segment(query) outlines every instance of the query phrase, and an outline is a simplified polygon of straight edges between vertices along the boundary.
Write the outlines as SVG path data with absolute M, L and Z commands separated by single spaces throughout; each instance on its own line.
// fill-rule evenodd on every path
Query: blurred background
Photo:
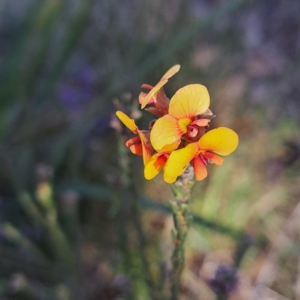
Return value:
M 171 232 L 173 224 L 168 201 L 172 195 L 170 187 L 159 176 L 151 181 L 144 180 L 142 159 L 128 153 L 123 143 L 133 135 L 122 128 L 113 115 L 117 108 L 136 118 L 140 128 L 147 129 L 152 116 L 139 110 L 137 99 L 143 83 L 154 85 L 170 67 L 180 63 L 181 69 L 164 88 L 169 98 L 182 86 L 193 82 L 206 85 L 211 95 L 211 109 L 216 115 L 211 127 L 225 126 L 234 129 L 240 137 L 240 144 L 235 153 L 226 158 L 223 167 L 209 166 L 209 178 L 196 184 L 192 192 L 193 223 L 186 241 L 186 263 L 183 275 L 180 299 L 254 299 L 300 299 L 300 203 L 300 158 L 300 100 L 300 2 L 295 0 L 193 0 L 189 1 L 51 0 L 1 0 L 0 5 L 0 224 L 0 299 L 56 300 L 170 299 L 168 275 L 172 250 Z

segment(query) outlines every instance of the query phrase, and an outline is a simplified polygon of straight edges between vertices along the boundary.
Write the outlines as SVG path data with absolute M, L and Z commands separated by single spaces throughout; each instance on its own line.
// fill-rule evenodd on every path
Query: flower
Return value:
M 149 130 L 140 130 L 136 125 L 134 121 L 121 111 L 117 111 L 116 114 L 123 124 L 129 128 L 137 136 L 128 140 L 126 145 L 132 153 L 143 156 L 144 166 L 144 174 L 146 179 L 152 179 L 164 168 L 164 182 L 171 183 L 175 182 L 178 176 L 182 175 L 189 165 L 194 169 L 195 179 L 199 181 L 207 177 L 207 171 L 206 167 L 207 163 L 213 163 L 220 166 L 223 162 L 223 158 L 218 155 L 226 156 L 230 154 L 237 148 L 238 142 L 238 136 L 233 130 L 222 127 L 206 132 L 210 121 L 215 117 L 209 108 L 210 102 L 210 97 L 206 87 L 200 84 L 190 84 L 179 89 L 170 100 L 165 94 L 163 87 L 168 81 L 168 79 L 179 71 L 181 65 L 175 65 L 164 74 L 160 80 L 154 87 L 146 84 L 141 87 L 148 89 L 148 93 L 141 92 L 138 99 L 142 109 L 147 105 L 146 110 L 158 116 L 158 119 L 150 121 Z
M 132 153 L 138 155 L 143 156 L 143 160 L 145 166 L 149 161 L 151 157 L 151 148 L 149 140 L 149 131 L 143 130 L 139 130 L 133 119 L 130 119 L 127 115 L 120 111 L 117 111 L 116 114 L 117 116 L 123 124 L 135 134 L 139 135 L 138 136 L 130 139 L 127 141 L 125 145 L 130 149 Z
M 164 179 L 167 183 L 171 183 L 175 182 L 177 177 L 182 174 L 189 163 L 194 167 L 195 175 L 195 179 L 198 181 L 202 180 L 207 177 L 207 171 L 206 166 L 208 162 L 213 163 L 219 166 L 223 164 L 223 158 L 217 155 L 227 156 L 232 153 L 238 146 L 238 135 L 232 130 L 221 126 L 220 128 L 214 129 L 206 133 L 200 138 L 198 142 L 188 144 L 187 146 L 181 149 L 173 151 L 166 162 L 164 170 Z
M 202 118 L 201 115 L 205 115 L 208 110 L 210 99 L 208 92 L 205 86 L 198 84 L 191 84 L 179 89 L 171 99 L 170 101 L 168 113 L 156 121 L 152 129 L 150 137 L 151 143 L 155 150 L 159 152 L 169 152 L 175 150 L 179 146 L 182 137 L 190 141 L 194 141 L 199 139 L 201 132 L 200 127 L 206 127 L 211 120 L 208 118 Z
M 150 90 L 148 94 L 141 92 L 139 96 L 139 100 L 142 110 L 146 105 L 150 105 L 150 107 L 147 107 L 145 110 L 154 114 L 158 116 L 162 116 L 168 113 L 169 102 L 169 98 L 166 96 L 162 87 L 167 83 L 169 78 L 170 78 L 178 72 L 180 68 L 180 65 L 175 65 L 165 73 L 157 84 L 153 87 L 151 85 L 145 84 L 142 85 L 142 88 L 148 89 Z

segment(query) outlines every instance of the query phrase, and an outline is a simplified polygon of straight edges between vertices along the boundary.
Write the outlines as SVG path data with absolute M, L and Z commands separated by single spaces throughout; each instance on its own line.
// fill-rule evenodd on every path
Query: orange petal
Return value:
M 195 175 L 195 179 L 198 181 L 200 181 L 206 178 L 207 176 L 207 169 L 203 162 L 199 156 L 197 156 L 193 159 L 192 164 L 194 168 Z
M 209 119 L 197 119 L 193 121 L 192 121 L 191 125 L 197 125 L 201 127 L 203 127 L 207 126 L 210 121 Z
M 160 118 L 155 122 L 151 131 L 150 136 L 151 143 L 154 149 L 159 152 L 168 152 L 172 151 L 176 149 L 180 143 L 181 137 L 183 133 L 178 124 L 178 120 L 173 117 L 169 115 L 165 115 Z
M 138 136 L 135 137 L 130 139 L 124 144 L 130 149 L 130 150 L 133 154 L 137 155 L 142 156 L 143 152 L 143 149 L 140 137 Z
M 238 144 L 238 135 L 232 130 L 228 128 L 224 127 L 219 127 L 221 128 L 214 129 L 208 132 L 200 138 L 199 142 L 198 143 L 200 149 L 207 150 L 214 152 L 220 155 L 226 156 L 230 154 L 237 148 Z
M 158 175 L 158 174 L 164 166 L 167 159 L 167 155 L 163 153 L 156 153 L 156 154 L 152 156 L 150 160 L 145 166 L 144 171 L 144 175 L 147 180 L 153 179 L 154 177 Z
M 175 65 L 171 68 L 162 76 L 161 80 L 166 79 L 168 79 L 175 75 L 180 69 L 180 65 L 178 64 L 176 65 Z
M 197 143 L 192 143 L 185 146 L 187 147 L 172 152 L 169 157 L 165 165 L 164 174 L 164 180 L 168 183 L 173 183 L 176 179 L 179 176 L 183 173 L 190 162 L 197 154 L 198 152 L 198 147 Z
M 150 100 L 155 94 L 156 93 L 158 92 L 160 88 L 166 84 L 168 80 L 166 79 L 161 79 L 163 80 L 159 81 L 157 85 L 152 89 L 150 91 L 147 95 L 142 101 L 141 106 L 142 109 L 147 105 Z
M 224 159 L 217 155 L 213 153 L 209 152 L 205 152 L 203 155 L 208 161 L 209 162 L 217 165 L 220 166 L 223 164 Z
M 151 155 L 151 150 L 148 144 L 148 141 L 146 136 L 140 131 L 138 131 L 138 134 L 141 141 L 142 150 L 143 160 L 144 165 L 145 165 L 150 161 Z
M 210 98 L 207 90 L 205 86 L 198 84 L 191 84 L 179 89 L 171 99 L 169 109 L 169 114 L 179 119 L 188 118 L 192 118 L 198 115 L 204 113 L 208 109 L 210 102 Z
M 117 111 L 116 114 L 117 116 L 124 125 L 128 128 L 134 133 L 137 134 L 138 127 L 136 125 L 133 119 L 130 119 L 127 115 L 120 111 Z

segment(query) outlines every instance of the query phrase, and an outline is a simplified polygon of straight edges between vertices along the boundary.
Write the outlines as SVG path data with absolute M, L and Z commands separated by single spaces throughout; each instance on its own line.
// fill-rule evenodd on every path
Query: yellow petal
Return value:
M 188 128 L 188 125 L 192 124 L 191 123 L 191 119 L 189 118 L 182 118 L 184 119 L 179 119 L 178 122 L 178 124 L 183 133 L 186 133 L 188 130 L 187 126 Z
M 192 143 L 185 146 L 187 147 L 172 152 L 169 157 L 165 165 L 164 174 L 164 179 L 167 183 L 171 183 L 175 181 L 177 177 L 181 175 L 185 170 L 188 165 L 193 158 L 197 155 L 198 151 L 198 147 L 197 143 Z
M 144 169 L 144 175 L 147 180 L 151 180 L 152 179 L 159 174 L 159 173 L 164 166 L 167 159 L 166 155 L 162 153 L 156 153 L 156 154 L 152 156 L 150 160 L 146 165 Z
M 161 79 L 163 80 L 159 81 L 157 85 L 153 87 L 147 95 L 142 101 L 141 107 L 142 109 L 147 105 L 150 100 L 155 94 L 156 93 L 160 90 L 159 89 L 167 83 L 168 79 Z
M 168 79 L 175 75 L 180 69 L 180 65 L 178 64 L 176 65 L 175 65 L 171 68 L 162 76 L 161 80 L 166 79 Z
M 175 150 L 178 146 L 181 140 L 181 137 L 183 133 L 178 124 L 178 120 L 169 115 L 165 115 L 160 118 L 155 122 L 151 131 L 150 136 L 151 143 L 154 149 L 159 152 L 169 152 Z
M 149 101 L 154 95 L 156 93 L 167 83 L 169 78 L 170 78 L 178 72 L 180 68 L 180 65 L 178 64 L 174 66 L 165 73 L 160 80 L 150 91 L 147 95 L 142 101 L 140 100 L 142 110 L 146 105 L 147 105 Z
M 177 178 L 177 176 L 169 177 L 171 176 L 166 175 L 166 173 L 164 173 L 164 177 L 163 177 L 165 182 L 171 184 L 175 182 Z
M 224 127 L 219 127 L 221 128 L 214 129 L 208 132 L 200 138 L 199 142 L 198 143 L 200 149 L 204 150 L 208 150 L 220 155 L 226 156 L 230 154 L 237 148 L 238 144 L 238 135 L 232 130 L 228 128 Z
M 205 86 L 198 84 L 191 84 L 179 89 L 171 99 L 169 109 L 169 114 L 179 119 L 188 118 L 192 118 L 198 115 L 204 113 L 208 109 L 210 102 L 210 98 L 207 90 Z
M 133 119 L 130 119 L 127 115 L 120 111 L 117 111 L 116 114 L 117 116 L 124 125 L 128 128 L 134 133 L 137 134 L 138 127 L 136 125 Z

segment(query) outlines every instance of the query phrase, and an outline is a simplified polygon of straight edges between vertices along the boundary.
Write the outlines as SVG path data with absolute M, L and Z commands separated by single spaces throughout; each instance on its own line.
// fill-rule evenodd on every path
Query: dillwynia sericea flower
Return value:
M 146 179 L 152 179 L 164 168 L 164 180 L 168 183 L 172 183 L 176 181 L 177 177 L 181 175 L 189 164 L 193 166 L 195 173 L 195 179 L 199 181 L 207 177 L 207 171 L 206 164 L 212 163 L 218 166 L 222 165 L 223 159 L 218 155 L 226 156 L 232 153 L 238 147 L 238 135 L 231 129 L 224 127 L 217 128 L 206 132 L 213 117 L 213 113 L 209 110 L 210 100 L 209 94 L 205 86 L 198 84 L 191 84 L 183 87 L 178 90 L 170 100 L 166 95 L 163 87 L 173 75 L 179 71 L 180 65 L 175 65 L 165 73 L 155 86 L 145 84 L 141 87 L 150 91 L 147 93 L 141 92 L 139 96 L 139 100 L 141 108 L 159 117 L 150 123 L 149 130 L 140 130 L 136 125 L 134 121 L 121 111 L 117 111 L 116 114 L 123 124 L 131 130 L 137 136 L 127 141 L 126 145 L 130 150 L 134 154 L 143 156 L 144 166 L 144 174 Z

